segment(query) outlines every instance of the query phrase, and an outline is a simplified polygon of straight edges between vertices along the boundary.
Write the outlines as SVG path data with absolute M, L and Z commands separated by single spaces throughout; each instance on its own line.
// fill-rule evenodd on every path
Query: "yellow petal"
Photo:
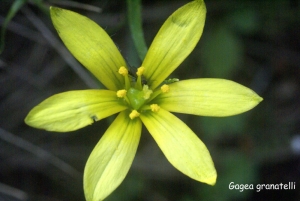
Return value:
M 232 81 L 223 79 L 212 79 L 206 78 L 204 79 L 193 79 L 180 81 L 169 85 L 171 91 L 162 94 L 155 100 L 161 107 L 169 111 L 190 114 L 206 116 L 216 116 L 218 117 L 235 115 L 250 110 L 263 100 L 263 99 L 250 89 Z
M 105 133 L 92 152 L 87 162 L 84 172 L 84 188 L 86 199 L 88 201 L 101 201 L 108 196 L 111 192 L 115 190 L 123 180 L 128 172 L 129 169 L 135 156 L 141 133 L 141 122 L 139 118 L 135 118 L 134 120 L 130 120 L 128 116 L 128 112 L 125 111 L 120 113 Z
M 173 166 L 183 173 L 192 178 L 198 181 L 213 185 L 215 184 L 217 175 L 215 170 L 214 165 L 208 150 L 204 144 L 193 132 L 190 128 L 179 119 L 164 109 L 161 109 L 157 112 L 152 112 L 142 113 L 140 117 L 147 128 L 166 157 Z
M 59 8 L 51 7 L 50 10 L 51 18 L 54 26 L 63 42 L 76 59 L 80 62 L 110 90 L 117 90 L 122 88 L 123 84 L 123 77 L 118 73 L 118 69 L 122 66 L 126 66 L 126 64 L 118 49 L 105 31 L 93 21 L 88 18 L 77 13 Z
M 160 29 L 152 43 L 147 53 L 144 61 L 142 65 L 145 69 L 144 75 L 152 89 L 156 88 L 159 84 L 169 76 L 180 64 L 190 53 L 194 48 L 198 42 L 202 34 L 203 29 L 205 20 L 206 12 L 206 8 L 204 3 L 202 0 L 198 0 L 187 4 L 176 11 L 169 17 Z
M 58 94 L 52 96 L 42 102 L 31 110 L 25 119 L 26 124 L 36 128 L 44 129 L 50 131 L 64 132 L 76 130 L 91 124 L 95 121 L 99 120 L 121 111 L 127 108 L 126 106 L 121 104 L 116 96 L 116 94 L 114 91 L 102 90 L 82 90 L 78 91 L 71 91 Z

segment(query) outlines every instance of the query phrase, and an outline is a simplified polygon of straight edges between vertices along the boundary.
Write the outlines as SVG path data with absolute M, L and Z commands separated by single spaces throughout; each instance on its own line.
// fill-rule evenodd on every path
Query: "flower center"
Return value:
M 149 88 L 147 85 L 144 85 L 143 88 L 143 90 L 141 91 L 135 88 L 130 88 L 127 93 L 127 96 L 129 100 L 130 104 L 134 109 L 138 110 L 146 101 L 147 100 L 149 99 L 151 94 L 153 93 L 151 89 L 150 91 Z
M 165 93 L 169 91 L 169 86 L 165 84 L 163 86 L 162 85 L 160 90 L 155 90 L 154 93 L 151 89 L 150 90 L 148 85 L 144 84 L 143 83 L 142 76 L 145 68 L 143 67 L 138 68 L 136 73 L 137 77 L 129 77 L 127 68 L 123 66 L 118 70 L 119 74 L 123 75 L 125 84 L 124 89 L 120 90 L 117 91 L 117 97 L 122 98 L 126 101 L 128 105 L 131 112 L 129 115 L 130 118 L 133 119 L 139 116 L 141 112 L 146 111 L 158 112 L 160 108 L 157 104 L 150 104 L 155 97 L 161 93 Z

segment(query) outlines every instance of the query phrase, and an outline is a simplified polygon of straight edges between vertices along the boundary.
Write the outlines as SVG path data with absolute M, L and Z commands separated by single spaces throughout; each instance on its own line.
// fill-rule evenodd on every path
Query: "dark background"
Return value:
M 214 77 L 230 79 L 249 87 L 263 97 L 264 101 L 251 111 L 237 116 L 222 118 L 199 117 L 188 115 L 178 115 L 206 144 L 211 153 L 218 172 L 217 184 L 213 187 L 197 182 L 185 176 L 173 168 L 167 161 L 145 128 L 143 130 L 142 137 L 136 157 L 128 175 L 118 189 L 106 199 L 110 201 L 122 200 L 127 201 L 137 200 L 154 201 L 192 201 L 196 200 L 211 201 L 221 201 L 300 200 L 300 46 L 300 0 L 250 1 L 237 1 L 206 0 L 207 10 L 207 18 L 203 36 L 193 52 L 171 76 L 180 79 Z M 0 201 L 36 201 L 83 201 L 82 176 L 85 163 L 91 151 L 114 118 L 108 118 L 75 132 L 57 133 L 38 130 L 25 125 L 24 119 L 30 109 L 49 96 L 60 92 L 99 87 L 99 83 L 68 53 L 55 32 L 49 17 L 48 6 L 54 5 L 73 10 L 89 17 L 105 28 L 120 49 L 130 65 L 136 66 L 140 65 L 131 37 L 126 19 L 126 1 L 93 0 L 95 1 L 83 1 L 86 5 L 79 8 L 71 1 L 39 1 L 43 8 L 36 5 L 36 1 L 28 1 L 11 21 L 6 32 L 4 52 L 0 56 Z M 143 0 L 143 26 L 148 47 L 166 17 L 189 1 L 157 1 Z M 256 193 L 255 184 L 278 184 L 296 181 L 296 190 L 262 190 Z M 7 0 L 0 0 L 0 21 L 1 27 L 13 1 Z M 254 190 L 229 190 L 229 182 L 237 184 L 254 184 Z M 101 12 L 92 11 L 87 5 L 101 8 Z

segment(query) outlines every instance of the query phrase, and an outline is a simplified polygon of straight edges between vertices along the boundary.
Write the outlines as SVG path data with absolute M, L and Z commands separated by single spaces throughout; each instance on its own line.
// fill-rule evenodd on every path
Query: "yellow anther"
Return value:
M 165 84 L 161 86 L 161 91 L 164 93 L 166 93 L 170 91 L 170 87 L 167 85 Z
M 149 86 L 148 85 L 144 85 L 143 88 L 143 95 L 144 93 L 143 97 L 145 100 L 149 99 L 151 94 L 154 92 L 150 89 L 149 90 Z
M 152 112 L 158 112 L 160 108 L 157 104 L 151 104 L 150 107 Z
M 117 97 L 122 98 L 126 96 L 127 90 L 123 89 L 124 90 L 118 90 L 116 94 L 117 94 Z
M 127 67 L 121 66 L 119 69 L 118 73 L 124 76 L 128 75 L 128 70 L 125 68 Z
M 138 68 L 136 74 L 138 75 L 136 76 L 141 76 L 143 73 L 145 69 L 146 68 L 142 66 Z
M 135 110 L 131 110 L 133 111 L 129 114 L 130 119 L 133 119 L 139 116 L 141 114 Z

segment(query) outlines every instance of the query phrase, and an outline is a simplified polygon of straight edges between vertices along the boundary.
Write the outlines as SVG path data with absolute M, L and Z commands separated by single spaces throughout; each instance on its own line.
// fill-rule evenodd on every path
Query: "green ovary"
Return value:
M 140 91 L 140 90 L 134 88 L 130 88 L 127 92 L 127 97 L 129 101 L 132 108 L 136 110 L 137 110 L 145 103 L 147 99 L 144 98 L 144 91 Z

